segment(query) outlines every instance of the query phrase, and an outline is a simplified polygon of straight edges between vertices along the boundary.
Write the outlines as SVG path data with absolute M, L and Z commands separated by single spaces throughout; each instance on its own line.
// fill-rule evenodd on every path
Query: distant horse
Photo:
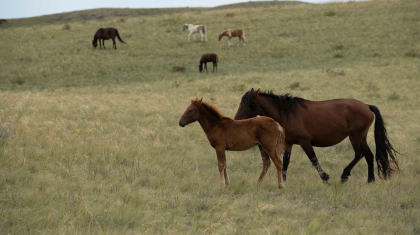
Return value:
M 213 73 L 214 71 L 215 67 L 217 72 L 218 56 L 218 55 L 214 53 L 209 53 L 211 54 L 203 54 L 200 60 L 199 69 L 200 72 L 204 71 L 203 70 L 203 63 L 205 67 L 205 69 L 208 73 L 207 66 L 207 62 L 212 62 L 213 64 Z
M 297 97 L 293 97 L 288 94 L 280 95 L 276 95 L 271 92 L 265 93 L 251 89 L 242 98 L 239 107 L 235 116 L 235 120 L 245 119 L 254 117 L 258 115 L 271 117 L 278 122 L 285 128 L 286 134 L 286 149 L 283 158 L 283 178 L 286 179 L 286 176 L 291 154 L 292 146 L 296 144 L 301 146 L 324 182 L 328 184 L 329 176 L 322 169 L 315 154 L 313 147 L 329 147 L 338 144 L 348 136 L 355 152 L 354 160 L 344 169 L 340 179 L 343 183 L 347 181 L 352 169 L 363 156 L 365 157 L 368 165 L 368 183 L 375 181 L 374 170 L 374 156 L 367 143 L 367 136 L 368 130 L 374 120 L 374 113 L 376 117 L 374 134 L 376 147 L 376 159 L 379 177 L 387 180 L 391 178 L 393 173 L 399 170 L 398 162 L 395 157 L 397 153 L 389 141 L 383 120 L 379 110 L 376 106 L 366 104 L 354 99 L 339 99 L 323 101 L 313 101 L 307 100 Z M 394 167 L 391 166 L 389 156 Z
M 105 49 L 106 49 L 104 42 L 106 40 L 112 39 L 113 43 L 113 47 L 116 51 L 117 48 L 115 38 L 116 36 L 120 42 L 125 43 L 121 38 L 119 34 L 117 29 L 113 28 L 100 28 L 95 34 L 92 43 L 93 47 L 96 48 L 98 39 L 99 39 L 99 44 L 101 49 L 102 48 L 101 44 L 101 40 L 102 40 L 102 44 Z
M 195 33 L 200 33 L 201 35 L 201 41 L 203 41 L 203 37 L 205 37 L 206 42 L 207 41 L 206 28 L 204 25 L 200 25 L 184 24 L 183 26 L 183 30 L 184 32 L 187 28 L 190 32 L 188 36 L 188 41 L 190 41 L 190 36 L 192 33 L 195 41 Z
M 216 150 L 220 177 L 220 186 L 226 186 L 230 183 L 227 171 L 225 152 L 226 150 L 235 151 L 247 150 L 257 145 L 259 146 L 263 162 L 263 168 L 257 184 L 262 182 L 271 164 L 270 159 L 274 162 L 278 175 L 278 188 L 284 188 L 282 174 L 282 163 L 280 155 L 284 150 L 284 130 L 277 122 L 270 118 L 266 117 L 257 117 L 240 121 L 236 121 L 222 114 L 216 107 L 196 98 L 189 105 L 180 119 L 179 124 L 182 127 L 194 122 L 198 121 L 204 131 L 211 146 Z
M 4 23 L 8 23 L 9 22 L 5 19 L 0 19 L 0 24 L 4 22 Z
M 238 46 L 239 46 L 242 39 L 243 45 L 245 45 L 245 36 L 243 30 L 239 29 L 229 29 L 220 33 L 218 37 L 219 41 L 221 40 L 223 36 L 229 37 L 228 38 L 228 46 L 231 46 L 230 39 L 233 37 L 239 37 L 239 41 L 237 45 Z

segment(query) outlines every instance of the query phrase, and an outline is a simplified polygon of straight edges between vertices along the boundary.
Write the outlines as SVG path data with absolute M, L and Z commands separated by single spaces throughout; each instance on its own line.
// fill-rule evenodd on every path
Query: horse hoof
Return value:
M 328 181 L 323 181 L 323 183 L 327 185 L 331 185 L 332 184 Z
M 329 175 L 324 172 L 325 173 L 320 174 L 321 179 L 324 181 L 328 181 L 330 177 L 329 176 Z
M 282 184 L 283 185 L 280 185 L 278 186 L 280 190 L 286 187 Z
M 344 178 L 341 178 L 341 183 L 344 183 L 348 181 L 348 177 Z

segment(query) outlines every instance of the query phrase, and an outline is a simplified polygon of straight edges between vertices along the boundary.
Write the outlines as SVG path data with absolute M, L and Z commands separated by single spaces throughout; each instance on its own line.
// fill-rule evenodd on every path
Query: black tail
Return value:
M 376 147 L 376 160 L 378 168 L 378 173 L 379 177 L 387 180 L 391 178 L 393 173 L 400 170 L 396 156 L 398 153 L 393 147 L 390 142 L 388 138 L 386 128 L 379 110 L 376 106 L 369 105 L 369 109 L 375 114 L 376 118 L 375 122 L 374 135 Z M 388 154 L 394 166 L 392 168 L 388 158 Z
M 118 32 L 118 30 L 116 30 L 116 35 L 119 41 L 123 43 L 125 43 L 121 38 Z

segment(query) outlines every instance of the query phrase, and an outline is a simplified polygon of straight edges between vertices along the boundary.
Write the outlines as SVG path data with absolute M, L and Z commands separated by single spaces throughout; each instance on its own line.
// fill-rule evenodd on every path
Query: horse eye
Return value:
M 189 110 L 190 114 L 191 113 L 195 110 Z

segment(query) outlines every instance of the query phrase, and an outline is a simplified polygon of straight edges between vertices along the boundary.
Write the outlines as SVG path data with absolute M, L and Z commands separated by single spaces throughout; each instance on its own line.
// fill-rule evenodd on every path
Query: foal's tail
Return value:
M 369 109 L 375 114 L 376 118 L 375 122 L 374 135 L 376 147 L 376 160 L 378 168 L 378 174 L 380 178 L 387 180 L 391 179 L 393 173 L 400 170 L 397 159 L 396 160 L 396 155 L 399 154 L 393 147 L 390 142 L 388 138 L 387 133 L 384 122 L 379 110 L 376 106 L 369 105 Z M 388 158 L 388 154 L 390 156 L 393 167 L 391 165 Z
M 281 157 L 281 155 L 285 150 L 285 131 L 283 127 L 280 124 L 276 123 L 277 124 L 278 132 L 278 136 L 276 146 L 276 153 L 279 158 Z
M 116 35 L 119 41 L 123 43 L 125 43 L 121 38 L 118 32 L 118 30 L 116 30 Z
M 246 40 L 245 36 L 245 32 L 243 30 L 242 33 L 242 38 L 244 42 Z

